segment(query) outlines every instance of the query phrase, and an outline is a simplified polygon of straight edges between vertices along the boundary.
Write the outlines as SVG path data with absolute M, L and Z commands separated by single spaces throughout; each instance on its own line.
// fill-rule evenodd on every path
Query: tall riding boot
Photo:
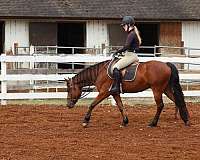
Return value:
M 120 71 L 116 68 L 114 68 L 113 73 L 114 81 L 112 85 L 112 87 L 110 91 L 112 94 L 119 94 L 120 92 L 120 84 L 121 80 Z

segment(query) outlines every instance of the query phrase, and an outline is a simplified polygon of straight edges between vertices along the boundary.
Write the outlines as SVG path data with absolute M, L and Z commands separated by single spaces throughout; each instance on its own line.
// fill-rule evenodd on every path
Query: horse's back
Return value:
M 164 71 L 164 74 L 166 72 L 170 72 L 170 69 L 166 63 L 164 62 L 153 60 L 149 61 L 143 63 L 140 63 L 141 66 L 147 68 L 145 69 L 149 72 L 159 72 Z
M 166 63 L 160 61 L 152 60 L 150 61 L 148 61 L 140 64 L 138 68 L 138 72 L 144 76 L 148 82 L 150 82 L 154 83 L 156 81 L 163 81 L 167 80 L 168 81 L 170 77 L 171 73 L 171 70 Z

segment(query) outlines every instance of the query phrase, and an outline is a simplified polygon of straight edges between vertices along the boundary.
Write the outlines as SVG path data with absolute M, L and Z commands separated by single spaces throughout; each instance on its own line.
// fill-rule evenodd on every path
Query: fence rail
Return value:
M 21 55 L 28 54 L 32 55 L 33 53 L 46 54 L 65 54 L 70 52 L 70 54 L 85 53 L 89 53 L 95 55 L 109 53 L 112 51 L 113 51 L 122 47 L 123 46 L 106 46 L 97 48 L 79 47 L 73 47 L 55 46 L 31 46 L 27 47 L 23 46 L 25 47 L 15 47 L 15 49 L 14 50 L 16 55 Z M 159 46 L 156 45 L 152 46 L 140 46 L 141 51 L 142 50 L 144 49 L 148 49 L 152 50 L 144 53 L 138 53 L 139 55 L 144 56 L 159 56 L 163 54 L 160 50 L 161 49 L 171 49 L 174 51 L 181 51 L 179 52 L 183 55 L 181 56 L 191 57 L 196 56 L 194 57 L 199 57 L 200 55 L 200 48 L 188 47 L 184 47 L 166 46 Z M 193 53 L 197 53 L 198 51 L 198 55 Z
M 84 54 L 66 55 L 37 55 L 27 56 L 29 55 L 23 56 L 7 56 L 4 54 L 3 53 L 0 57 L 0 61 L 3 62 L 43 62 L 62 63 L 70 63 L 89 62 L 99 62 L 111 59 L 111 57 L 110 56 L 96 55 Z M 199 65 L 200 63 L 200 57 L 196 58 L 188 57 L 139 57 L 140 62 L 145 62 L 151 60 L 156 60 L 164 62 L 168 62 L 184 64 L 188 64 Z
M 41 55 L 35 54 L 37 55 L 17 56 L 7 56 L 3 53 L 0 57 L 1 65 L 1 73 L 0 77 L 1 85 L 1 90 L 0 97 L 2 104 L 5 104 L 7 99 L 34 99 L 67 98 L 67 92 L 61 92 L 39 93 L 8 93 L 7 88 L 9 87 L 7 82 L 14 81 L 27 81 L 42 80 L 55 81 L 64 80 L 64 78 L 72 77 L 75 74 L 8 74 L 6 64 L 10 62 L 26 62 L 33 63 L 37 62 L 38 63 L 42 62 L 65 63 L 75 63 L 91 62 L 95 63 L 110 59 L 111 57 L 100 55 L 78 54 L 72 55 Z M 200 58 L 182 57 L 139 57 L 140 62 L 145 62 L 151 60 L 156 60 L 166 62 L 178 63 L 183 64 L 191 64 L 200 66 Z M 200 74 L 194 74 L 191 73 L 187 74 L 180 74 L 180 79 L 183 81 L 191 81 L 200 82 Z M 145 91 L 138 93 L 123 94 L 122 97 L 152 97 L 152 91 Z M 194 91 L 184 91 L 185 96 L 200 96 L 200 90 Z M 94 98 L 97 94 L 96 92 L 92 92 L 85 98 Z

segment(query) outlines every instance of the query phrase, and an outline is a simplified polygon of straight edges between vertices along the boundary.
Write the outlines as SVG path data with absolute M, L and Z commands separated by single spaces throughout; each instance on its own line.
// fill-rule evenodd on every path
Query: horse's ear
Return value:
M 68 79 L 64 78 L 67 85 L 69 84 L 69 77 Z
M 66 82 L 67 85 L 69 85 L 71 80 L 70 78 L 66 78 L 68 79 L 64 78 Z

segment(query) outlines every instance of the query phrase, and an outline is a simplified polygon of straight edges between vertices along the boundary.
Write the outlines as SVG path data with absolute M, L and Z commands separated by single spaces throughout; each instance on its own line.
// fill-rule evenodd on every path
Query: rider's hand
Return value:
M 113 59 L 114 58 L 118 56 L 118 52 L 114 52 L 112 55 Z

